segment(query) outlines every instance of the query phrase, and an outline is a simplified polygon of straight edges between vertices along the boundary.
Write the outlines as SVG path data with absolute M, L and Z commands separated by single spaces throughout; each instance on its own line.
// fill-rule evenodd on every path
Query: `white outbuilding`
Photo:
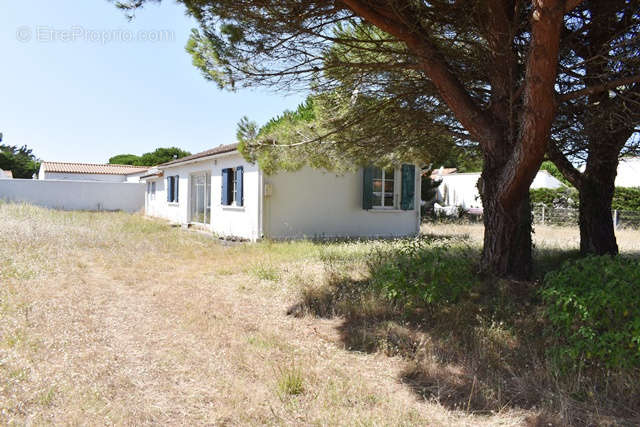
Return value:
M 97 164 L 81 163 L 59 162 L 47 162 L 41 163 L 38 175 L 38 180 L 67 180 L 88 181 L 111 182 L 139 182 L 141 176 L 146 174 L 148 167 L 114 164 Z
M 163 164 L 151 169 L 142 179 L 147 182 L 145 209 L 147 215 L 166 219 L 176 224 L 200 226 L 222 237 L 239 238 L 255 241 L 262 238 L 279 239 L 360 237 L 398 237 L 418 234 L 420 225 L 420 178 L 416 164 L 401 164 L 385 169 L 370 167 L 349 173 L 339 174 L 306 167 L 294 172 L 279 172 L 268 176 L 257 164 L 247 162 L 237 149 L 237 143 L 219 147 Z
M 624 158 L 620 160 L 617 171 L 617 176 L 615 182 L 616 187 L 640 187 L 640 157 L 630 157 L 628 158 Z
M 13 176 L 12 171 L 8 170 L 6 171 L 2 169 L 0 169 L 0 179 L 13 179 Z
M 441 181 L 436 193 L 436 202 L 445 206 L 456 206 L 465 210 L 482 208 L 482 204 L 477 184 L 481 175 L 480 173 L 455 173 L 457 172 L 449 173 L 434 172 L 430 178 Z M 546 188 L 555 189 L 564 187 L 563 183 L 551 175 L 548 171 L 540 170 L 532 182 L 531 189 Z

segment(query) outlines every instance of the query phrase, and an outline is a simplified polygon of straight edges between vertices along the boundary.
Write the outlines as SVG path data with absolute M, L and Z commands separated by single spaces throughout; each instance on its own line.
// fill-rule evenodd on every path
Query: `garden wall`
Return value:
M 23 202 L 45 207 L 64 210 L 111 211 L 117 211 L 136 212 L 144 209 L 145 195 L 145 184 L 135 183 L 121 183 L 86 181 L 54 180 L 38 180 L 15 179 L 11 180 L 0 180 L 0 200 L 12 202 Z

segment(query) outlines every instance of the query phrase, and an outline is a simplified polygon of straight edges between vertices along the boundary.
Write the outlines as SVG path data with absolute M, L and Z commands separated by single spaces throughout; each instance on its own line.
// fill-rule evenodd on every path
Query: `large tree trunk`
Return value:
M 617 254 L 618 250 L 611 210 L 611 206 L 614 193 L 618 162 L 618 150 L 608 150 L 611 152 L 601 153 L 590 153 L 585 172 L 581 180 L 579 189 L 580 201 L 579 213 L 580 229 L 580 248 L 582 254 Z
M 513 207 L 506 207 L 500 201 L 501 194 L 499 180 L 501 176 L 499 167 L 491 167 L 491 162 L 486 160 L 479 188 L 482 198 L 484 212 L 483 216 L 485 229 L 484 234 L 484 243 L 480 269 L 485 273 L 501 277 L 522 280 L 528 279 L 532 270 L 532 241 L 531 237 L 532 223 L 530 200 L 528 193 L 521 202 Z

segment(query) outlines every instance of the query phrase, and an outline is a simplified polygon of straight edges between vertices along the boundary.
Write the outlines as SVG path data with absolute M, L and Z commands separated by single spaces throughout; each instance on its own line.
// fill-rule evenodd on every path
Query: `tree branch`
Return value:
M 388 14 L 383 14 L 368 2 L 361 0 L 341 0 L 342 3 L 359 16 L 405 43 L 410 50 L 418 57 L 418 61 L 422 69 L 437 88 L 441 96 L 458 119 L 476 140 L 491 150 L 498 137 L 496 130 L 491 119 L 475 102 L 457 77 L 453 74 L 445 60 L 434 46 L 423 36 L 419 35 L 410 28 L 394 19 Z
M 547 152 L 549 158 L 558 168 L 562 174 L 572 185 L 578 189 L 580 189 L 583 181 L 583 176 L 557 147 L 556 143 L 553 140 L 549 142 Z
M 640 75 L 636 75 L 601 84 L 570 92 L 563 94 L 557 96 L 557 101 L 563 102 L 595 94 L 618 87 L 640 82 Z

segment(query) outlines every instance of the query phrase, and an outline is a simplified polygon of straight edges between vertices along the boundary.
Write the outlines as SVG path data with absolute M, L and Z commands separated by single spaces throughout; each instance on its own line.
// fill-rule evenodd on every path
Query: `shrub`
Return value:
M 561 188 L 555 189 L 542 188 L 538 189 L 534 189 L 530 190 L 531 201 L 532 205 L 543 204 L 548 207 L 563 208 L 578 208 L 579 198 L 577 190 L 573 188 Z
M 617 187 L 615 190 L 614 197 L 612 203 L 612 209 L 616 210 L 629 211 L 640 211 L 640 188 L 629 188 Z
M 577 190 L 573 188 L 568 188 L 550 189 L 542 188 L 540 189 L 532 189 L 530 192 L 532 205 L 543 204 L 548 207 L 565 208 L 578 208 L 579 197 Z M 612 202 L 612 209 L 623 211 L 640 211 L 640 188 L 632 188 L 616 187 Z
M 640 263 L 636 260 L 619 257 L 603 256 L 591 257 L 566 263 L 560 270 L 545 275 L 542 297 L 546 305 L 546 313 L 550 322 L 548 332 L 556 338 L 556 344 L 551 351 L 556 360 L 564 368 L 591 366 L 603 366 L 607 368 L 623 368 L 640 367 Z
M 383 292 L 387 298 L 398 301 L 406 305 L 425 305 L 442 303 L 446 304 L 458 301 L 461 296 L 469 291 L 478 281 L 474 274 L 474 254 L 470 248 L 462 246 L 457 242 L 446 242 L 434 243 L 422 238 L 400 243 L 390 250 L 379 250 L 373 253 L 368 262 L 372 285 Z

